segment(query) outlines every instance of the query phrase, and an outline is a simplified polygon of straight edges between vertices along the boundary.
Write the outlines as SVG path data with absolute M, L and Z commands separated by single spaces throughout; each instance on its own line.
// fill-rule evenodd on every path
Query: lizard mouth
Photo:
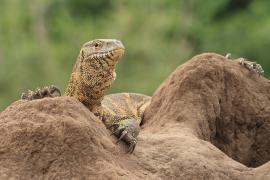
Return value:
M 118 61 L 119 61 L 124 54 L 125 49 L 123 48 L 118 48 L 114 50 L 111 57 L 113 59 L 111 60 Z
M 87 61 L 88 59 L 91 60 L 98 60 L 102 59 L 103 60 L 107 59 L 112 61 L 114 62 L 118 62 L 119 59 L 123 56 L 124 52 L 125 49 L 123 48 L 115 48 L 117 49 L 109 50 L 110 51 L 95 52 L 91 54 L 90 54 L 86 57 Z

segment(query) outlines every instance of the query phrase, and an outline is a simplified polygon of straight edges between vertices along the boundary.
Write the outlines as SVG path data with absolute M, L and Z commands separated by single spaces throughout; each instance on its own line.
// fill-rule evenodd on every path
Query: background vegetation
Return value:
M 209 51 L 225 54 L 230 51 L 234 57 L 246 57 L 260 63 L 265 69 L 267 78 L 270 74 L 270 66 L 268 51 L 270 44 L 270 10 L 270 1 L 260 0 L 220 0 L 216 1 L 208 0 L 199 1 L 189 0 L 77 0 L 0 0 L 0 110 L 2 110 L 12 102 L 20 97 L 21 92 L 27 89 L 34 89 L 39 86 L 54 84 L 64 90 L 67 84 L 71 70 L 81 46 L 84 42 L 97 38 L 114 38 L 122 40 L 126 48 L 126 53 L 117 70 L 118 78 L 109 93 L 126 91 L 143 93 L 151 95 L 161 82 L 179 65 L 198 53 Z

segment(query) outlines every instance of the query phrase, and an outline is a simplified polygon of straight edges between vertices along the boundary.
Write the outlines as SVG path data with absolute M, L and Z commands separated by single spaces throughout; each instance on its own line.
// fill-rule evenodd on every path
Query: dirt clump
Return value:
M 116 140 L 99 120 L 78 101 L 70 97 L 48 98 L 27 102 L 23 101 L 15 102 L 0 114 L 0 179 L 121 179 L 218 179 L 240 179 L 270 179 L 270 118 L 270 84 L 268 80 L 253 73 L 242 67 L 236 62 L 214 53 L 206 53 L 194 57 L 186 63 L 178 67 L 161 85 L 154 94 L 150 105 L 145 112 L 144 122 L 137 146 L 133 154 L 126 154 L 126 144 L 115 145 Z
M 192 60 L 176 69 L 168 79 L 161 85 L 152 98 L 152 102 L 146 113 L 147 127 L 156 130 L 163 129 L 162 127 L 166 126 L 185 127 L 193 134 L 200 139 L 210 142 L 229 156 L 237 161 L 250 167 L 256 167 L 261 165 L 270 160 L 270 123 L 270 84 L 268 80 L 255 73 L 248 70 L 240 65 L 238 61 L 234 60 L 229 60 L 217 54 L 205 54 L 195 56 Z

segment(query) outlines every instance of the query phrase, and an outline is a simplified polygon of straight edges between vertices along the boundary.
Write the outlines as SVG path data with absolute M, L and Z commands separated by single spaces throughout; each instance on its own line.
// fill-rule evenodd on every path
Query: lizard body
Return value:
M 109 126 L 117 121 L 121 120 L 122 119 L 132 118 L 136 119 L 136 121 L 140 123 L 142 122 L 143 112 L 150 102 L 151 97 L 142 94 L 132 93 L 118 93 L 116 94 L 106 95 L 102 102 L 103 112 L 103 121 L 106 126 Z M 109 118 L 112 116 L 113 114 L 113 118 Z
M 145 109 L 150 103 L 151 97 L 145 95 L 133 93 L 118 93 L 116 94 L 106 95 L 102 102 L 103 115 L 101 119 L 108 129 L 109 128 L 112 132 L 112 133 L 119 137 L 118 141 L 122 139 L 130 145 L 128 150 L 131 154 L 134 150 L 137 143 L 137 137 L 139 133 L 140 129 L 140 124 L 142 124 L 143 116 Z
M 121 139 L 122 140 L 129 144 L 129 148 L 128 152 L 132 153 L 137 143 L 137 139 L 140 129 L 139 125 L 141 124 L 144 110 L 150 102 L 150 97 L 140 94 L 126 93 L 122 93 L 110 95 L 104 97 L 106 90 L 109 89 L 116 78 L 116 74 L 115 69 L 117 64 L 123 55 L 124 53 L 124 47 L 121 41 L 113 39 L 98 39 L 88 42 L 83 45 L 73 68 L 69 82 L 64 95 L 76 98 L 81 102 L 91 111 L 102 120 L 106 127 L 110 129 L 115 136 L 119 137 L 118 143 Z M 42 95 L 41 91 L 45 89 L 50 89 L 48 86 L 34 91 L 28 91 L 28 93 L 23 93 L 22 99 L 30 100 L 39 99 L 45 97 L 51 97 L 60 96 L 60 91 L 57 89 L 59 93 Z M 39 96 L 33 96 L 37 94 Z

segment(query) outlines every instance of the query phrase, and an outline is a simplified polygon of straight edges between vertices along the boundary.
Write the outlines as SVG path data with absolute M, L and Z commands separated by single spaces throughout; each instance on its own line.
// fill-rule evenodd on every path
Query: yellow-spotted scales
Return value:
M 124 53 L 124 46 L 121 41 L 114 39 L 98 39 L 87 42 L 83 45 L 81 49 L 71 75 L 70 80 L 65 93 L 66 96 L 74 97 L 84 104 L 87 108 L 100 118 L 107 128 L 111 130 L 113 134 L 119 138 L 117 142 L 124 140 L 129 146 L 128 152 L 131 153 L 133 152 L 137 143 L 137 139 L 140 129 L 140 125 L 142 121 L 145 108 L 150 104 L 151 97 L 145 95 L 132 93 L 123 93 L 108 95 L 104 97 L 106 90 L 109 89 L 116 78 L 115 68 Z M 22 94 L 21 99 L 26 100 L 33 100 L 48 97 L 53 97 L 60 96 L 60 90 L 54 86 L 49 86 L 33 91 L 29 91 Z

